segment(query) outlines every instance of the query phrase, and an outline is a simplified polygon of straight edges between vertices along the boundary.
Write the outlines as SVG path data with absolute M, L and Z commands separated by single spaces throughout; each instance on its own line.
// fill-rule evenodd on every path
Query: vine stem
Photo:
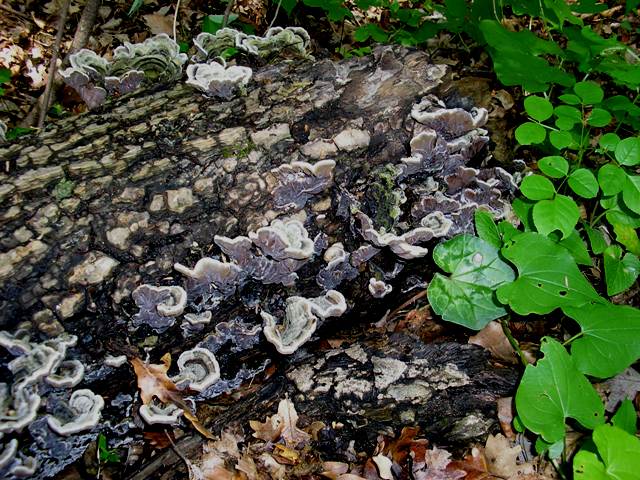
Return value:
M 177 1 L 174 14 L 173 23 L 173 36 L 174 42 L 178 43 L 177 40 L 177 22 L 178 16 L 181 0 L 177 0 Z
M 509 316 L 501 318 L 500 322 L 504 333 L 513 349 L 516 351 L 524 367 L 526 367 L 529 363 L 524 355 L 523 351 L 521 349 L 517 340 L 513 336 L 509 327 Z

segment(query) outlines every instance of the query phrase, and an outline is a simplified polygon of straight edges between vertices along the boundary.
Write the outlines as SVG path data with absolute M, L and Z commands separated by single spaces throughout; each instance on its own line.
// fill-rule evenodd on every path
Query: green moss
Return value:
M 402 213 L 400 206 L 407 200 L 403 191 L 396 187 L 396 179 L 400 172 L 398 168 L 392 165 L 386 165 L 373 172 L 372 177 L 372 182 L 367 189 L 365 196 L 365 204 L 377 228 L 389 231 L 393 229 Z
M 71 197 L 75 186 L 75 182 L 65 179 L 61 179 L 56 185 L 53 190 L 53 194 L 58 201 Z
M 245 144 L 241 144 L 230 146 L 223 147 L 221 151 L 223 158 L 230 158 L 234 157 L 239 159 L 243 159 L 248 157 L 249 153 L 255 149 L 255 144 L 250 141 Z

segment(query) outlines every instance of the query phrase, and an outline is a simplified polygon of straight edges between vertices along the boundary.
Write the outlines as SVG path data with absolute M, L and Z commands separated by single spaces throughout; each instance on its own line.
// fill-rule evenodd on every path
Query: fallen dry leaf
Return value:
M 501 434 L 494 436 L 489 434 L 485 446 L 484 453 L 488 466 L 490 472 L 495 475 L 509 479 L 517 477 L 524 474 L 533 473 L 531 465 L 527 464 L 517 465 L 517 459 L 521 451 L 520 445 L 511 446 L 511 442 Z
M 294 465 L 298 463 L 300 455 L 297 451 L 286 446 L 279 444 L 275 444 L 274 449 L 273 456 L 277 462 L 282 464 L 289 465 Z
M 638 392 L 640 392 L 640 374 L 634 369 L 630 367 L 616 376 L 600 384 L 609 394 L 606 404 L 606 410 L 610 412 L 615 411 L 622 400 L 627 399 L 634 400 Z
M 287 398 L 280 401 L 277 414 L 267 418 L 264 423 L 257 421 L 250 421 L 250 426 L 254 431 L 254 437 L 267 441 L 275 441 L 279 438 L 282 438 L 287 446 L 296 446 L 307 443 L 312 439 L 310 435 L 297 427 L 298 415 L 292 402 Z
M 174 382 L 169 379 L 167 372 L 171 364 L 171 355 L 167 353 L 161 358 L 162 364 L 152 364 L 144 362 L 140 358 L 135 357 L 130 360 L 136 375 L 141 398 L 144 404 L 149 404 L 155 396 L 164 403 L 172 403 L 184 410 L 184 415 L 201 434 L 207 438 L 211 439 L 215 438 L 212 433 L 201 424 L 194 413 L 189 406 L 183 399 Z
M 513 397 L 505 397 L 497 399 L 497 414 L 501 428 L 505 436 L 511 440 L 516 439 L 516 434 L 512 428 L 512 424 L 514 416 L 513 401 Z
M 416 480 L 456 480 L 466 476 L 466 472 L 458 469 L 453 466 L 450 459 L 451 455 L 448 451 L 435 447 L 426 451 L 424 461 L 416 462 L 413 468 L 413 475 Z
M 328 478 L 332 480 L 336 480 L 339 476 L 347 473 L 349 469 L 349 465 L 347 463 L 334 461 L 327 461 L 322 464 L 324 469 L 321 475 Z
M 517 363 L 518 359 L 515 351 L 511 346 L 499 322 L 492 321 L 476 334 L 469 338 L 468 343 L 480 346 L 489 351 L 495 358 L 512 363 Z
M 153 14 L 148 14 L 142 16 L 145 22 L 153 35 L 165 33 L 172 36 L 173 32 L 173 20 L 172 16 L 168 15 L 163 15 L 157 13 Z
M 394 477 L 391 470 L 393 465 L 392 460 L 385 456 L 381 454 L 371 457 L 376 466 L 378 471 L 379 476 L 384 480 L 393 480 Z

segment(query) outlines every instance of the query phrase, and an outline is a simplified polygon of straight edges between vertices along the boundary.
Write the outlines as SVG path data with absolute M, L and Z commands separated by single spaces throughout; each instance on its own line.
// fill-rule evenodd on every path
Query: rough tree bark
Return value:
M 203 333 L 182 339 L 178 325 L 154 339 L 147 327 L 131 330 L 131 318 L 137 310 L 129 295 L 139 284 L 177 284 L 182 278 L 173 268 L 175 261 L 192 267 L 202 256 L 219 254 L 213 235 L 241 236 L 282 214 L 273 206 L 271 169 L 294 160 L 314 161 L 327 157 L 337 161 L 334 186 L 308 202 L 302 215 L 313 235 L 321 231 L 353 249 L 362 243 L 352 226 L 337 215 L 343 191 L 362 187 L 373 168 L 407 155 L 413 125 L 406 119 L 416 100 L 447 82 L 446 68 L 430 64 L 426 53 L 389 47 L 377 49 L 374 56 L 342 62 L 282 63 L 257 70 L 246 95 L 227 102 L 208 99 L 183 85 L 137 94 L 96 112 L 65 120 L 0 151 L 5 173 L 0 174 L 0 327 L 9 331 L 26 320 L 42 335 L 58 335 L 63 329 L 80 336 L 76 354 L 89 365 L 85 383 L 111 401 L 118 392 L 135 393 L 133 373 L 99 368 L 104 356 L 153 347 L 153 360 L 169 350 L 176 356 L 196 343 L 219 322 L 239 316 L 249 323 L 260 323 L 258 305 L 294 294 L 318 295 L 314 269 L 304 266 L 295 288 L 258 284 L 214 312 L 214 321 Z M 285 360 L 263 341 L 242 353 L 219 350 L 223 378 L 233 378 L 240 365 L 258 366 L 274 361 L 277 373 L 247 399 L 216 409 L 219 413 L 206 421 L 215 432 L 233 420 L 244 421 L 273 413 L 276 402 L 287 392 L 307 419 L 327 422 L 337 418 L 347 425 L 342 435 L 347 439 L 360 427 L 367 437 L 408 424 L 419 424 L 436 437 L 459 441 L 486 433 L 493 421 L 494 399 L 511 393 L 517 380 L 512 370 L 493 367 L 479 348 L 458 344 L 426 345 L 416 338 L 402 336 L 391 338 L 375 333 L 339 350 L 307 349 Z M 371 275 L 362 274 L 341 287 L 351 311 L 337 322 L 351 325 L 378 320 L 384 311 L 402 303 L 400 293 L 373 302 L 365 287 Z M 313 149 L 304 146 L 317 139 L 332 139 L 349 128 L 367 132 L 369 137 L 337 149 L 332 143 Z M 416 272 L 424 274 L 425 259 L 410 262 L 394 281 L 394 293 L 410 286 Z M 169 452 L 140 472 L 137 478 L 150 478 L 153 470 L 178 460 Z M 378 263 L 392 271 L 399 262 L 385 251 Z M 180 441 L 183 451 L 194 450 L 201 440 L 196 436 Z M 317 387 L 323 381 L 330 389 Z

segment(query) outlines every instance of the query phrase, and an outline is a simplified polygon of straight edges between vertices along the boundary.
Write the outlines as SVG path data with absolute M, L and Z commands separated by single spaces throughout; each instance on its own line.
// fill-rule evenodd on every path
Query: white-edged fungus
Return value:
M 165 286 L 157 287 L 145 284 L 138 287 L 132 292 L 132 297 L 136 304 L 141 309 L 134 317 L 135 325 L 146 324 L 158 332 L 163 332 L 175 323 L 175 318 L 183 313 L 187 302 L 187 293 L 181 286 Z
M 393 287 L 382 280 L 378 280 L 373 277 L 369 279 L 368 290 L 374 298 L 382 298 L 392 291 Z
M 10 395 L 8 386 L 4 383 L 0 383 L 0 432 L 4 433 L 13 432 L 19 432 L 30 424 L 36 418 L 41 402 L 41 398 L 36 391 L 32 391 L 32 387 L 22 382 L 15 382 L 12 387 Z
M 260 228 L 255 232 L 249 232 L 249 237 L 256 246 L 266 255 L 276 260 L 292 259 L 297 260 L 303 260 L 311 258 L 314 252 L 314 244 L 313 240 L 309 238 L 308 233 L 303 224 L 297 220 L 284 221 L 277 219 L 271 222 L 270 226 Z
M 85 369 L 84 364 L 78 360 L 73 359 L 71 360 L 66 360 L 61 362 L 54 372 L 47 375 L 45 382 L 56 388 L 72 388 L 79 384 L 83 380 Z
M 159 402 L 155 397 L 150 405 L 142 405 L 139 410 L 139 415 L 147 424 L 151 425 L 155 424 L 172 425 L 179 423 L 180 419 L 184 412 L 182 409 L 171 403 L 166 403 L 166 404 Z
M 389 247 L 395 254 L 404 259 L 412 259 L 422 257 L 428 253 L 428 249 L 417 245 L 419 243 L 425 242 L 437 237 L 445 236 L 448 232 L 451 226 L 452 222 L 444 217 L 440 212 L 434 212 L 421 224 L 422 226 L 415 228 L 401 235 L 397 235 L 390 232 L 380 232 L 374 228 L 373 224 L 370 218 L 362 212 L 357 212 L 356 217 L 360 220 L 361 226 L 360 231 L 363 237 L 377 247 Z
M 220 376 L 220 368 L 216 358 L 212 352 L 204 348 L 197 347 L 183 352 L 179 357 L 177 363 L 179 370 L 179 374 L 172 379 L 176 384 L 183 384 L 190 389 L 199 392 L 205 390 L 219 380 Z
M 241 268 L 234 264 L 226 262 L 222 262 L 208 257 L 199 260 L 192 270 L 179 263 L 174 263 L 174 269 L 189 278 L 189 290 L 203 291 L 207 291 L 214 288 L 226 295 L 234 292 L 237 286 L 243 277 Z
M 322 160 L 314 164 L 300 161 L 295 161 L 288 164 L 284 164 L 271 170 L 271 174 L 276 178 L 278 184 L 271 192 L 274 198 L 275 207 L 283 209 L 301 209 L 312 196 L 325 190 L 333 183 L 333 173 L 336 163 L 332 160 Z
M 126 355 L 113 356 L 111 355 L 106 355 L 104 360 L 104 364 L 108 366 L 113 368 L 117 368 L 127 363 L 127 359 Z
M 212 62 L 207 64 L 192 64 L 187 67 L 187 74 L 188 78 L 186 83 L 202 91 L 208 95 L 228 100 L 232 98 L 248 84 L 253 74 L 251 68 L 240 66 L 226 66 L 226 62 L 222 64 L 216 62 Z
M 311 299 L 295 296 L 287 298 L 286 302 L 285 317 L 282 324 L 278 325 L 276 317 L 262 310 L 261 315 L 263 319 L 263 331 L 267 340 L 274 345 L 277 351 L 282 354 L 292 354 L 303 344 L 310 339 L 317 327 L 318 317 L 323 318 L 342 315 L 346 310 L 347 306 L 344 297 L 339 291 L 329 290 L 325 295 Z
M 248 36 L 245 33 L 231 28 L 226 27 L 218 30 L 213 34 L 206 32 L 199 33 L 194 40 L 194 44 L 199 54 L 193 59 L 205 60 L 222 55 L 224 51 L 230 48 L 241 48 L 242 40 Z
M 72 417 L 63 419 L 50 415 L 47 416 L 47 422 L 49 426 L 55 433 L 65 436 L 71 435 L 82 431 L 89 430 L 96 426 L 100 419 L 101 412 L 104 406 L 104 401 L 101 396 L 94 394 L 90 389 L 80 389 L 72 393 L 68 403 L 68 409 Z
M 202 331 L 206 325 L 210 324 L 212 317 L 212 312 L 208 310 L 201 313 L 196 314 L 192 313 L 186 314 L 185 313 L 184 320 L 181 325 L 183 332 L 183 336 L 187 337 L 193 334 L 193 333 Z

